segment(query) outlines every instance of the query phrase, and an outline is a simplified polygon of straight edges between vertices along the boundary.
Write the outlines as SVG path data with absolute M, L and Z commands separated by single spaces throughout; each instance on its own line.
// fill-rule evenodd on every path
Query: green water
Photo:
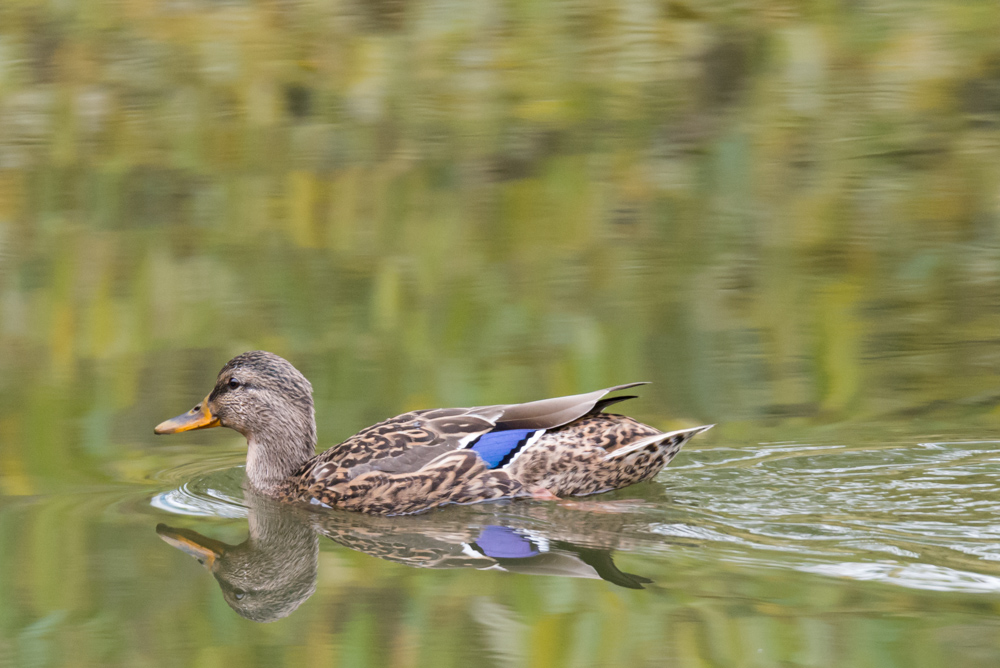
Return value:
M 88 0 L 10 0 L 0 6 L 0 665 L 21 666 L 864 666 L 995 666 L 1000 660 L 1000 53 L 1000 5 L 994 2 L 508 2 Z M 284 511 L 241 490 L 245 444 L 226 430 L 154 438 L 151 427 L 203 398 L 225 360 L 247 349 L 268 349 L 289 358 L 314 383 L 321 444 L 327 446 L 384 417 L 415 408 L 517 402 L 640 380 L 652 381 L 626 412 L 662 429 L 717 422 L 653 482 L 581 502 L 493 504 L 393 519 Z M 178 546 L 199 534 L 225 554 L 203 566 Z

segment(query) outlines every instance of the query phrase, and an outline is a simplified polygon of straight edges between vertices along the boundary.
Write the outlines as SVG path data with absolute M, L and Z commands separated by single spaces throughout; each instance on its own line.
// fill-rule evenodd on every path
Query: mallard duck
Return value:
M 518 508 L 531 514 L 508 513 L 493 515 L 471 507 L 445 517 L 431 516 L 394 518 L 367 514 L 300 511 L 248 490 L 242 500 L 248 511 L 249 535 L 241 544 L 231 545 L 188 529 L 158 524 L 155 531 L 166 542 L 198 560 L 215 577 L 226 603 L 241 616 L 259 622 L 269 622 L 288 616 L 315 592 L 318 566 L 319 537 L 326 537 L 343 546 L 377 558 L 416 568 L 441 569 L 467 569 L 604 580 L 623 588 L 642 589 L 651 579 L 621 570 L 614 561 L 614 551 L 623 540 L 627 544 L 629 514 L 577 512 L 554 504 Z
M 365 429 L 321 454 L 314 454 L 317 440 L 311 384 L 290 362 L 270 352 L 252 351 L 234 357 L 220 371 L 214 389 L 190 411 L 157 425 L 155 433 L 166 434 L 219 426 L 231 427 L 248 439 L 247 482 L 257 491 L 280 500 L 389 515 L 416 513 L 446 504 L 464 504 L 501 499 L 526 498 L 556 500 L 561 496 L 582 496 L 613 490 L 649 479 L 658 473 L 691 437 L 712 427 L 708 425 L 664 433 L 629 417 L 603 412 L 608 406 L 635 396 L 606 396 L 645 383 L 630 383 L 583 394 L 510 405 L 418 410 L 399 415 Z
M 269 622 L 288 616 L 315 592 L 319 547 L 316 533 L 303 515 L 314 514 L 291 512 L 264 498 L 258 498 L 251 492 L 242 499 L 248 507 L 250 536 L 239 545 L 230 545 L 184 528 L 174 528 L 159 524 L 155 529 L 163 540 L 195 558 L 214 575 L 228 605 L 245 618 L 260 622 Z

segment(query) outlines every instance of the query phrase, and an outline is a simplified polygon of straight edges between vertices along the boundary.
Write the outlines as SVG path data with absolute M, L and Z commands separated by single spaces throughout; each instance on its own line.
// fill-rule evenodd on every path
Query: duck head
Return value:
M 311 383 L 285 359 L 266 351 L 253 351 L 239 355 L 228 362 L 219 373 L 215 386 L 209 394 L 189 411 L 160 424 L 153 430 L 158 434 L 169 434 L 219 426 L 231 428 L 244 435 L 248 441 L 247 476 L 252 485 L 263 492 L 272 491 L 314 455 L 316 440 L 315 418 Z
M 193 557 L 213 574 L 228 605 L 244 618 L 260 622 L 269 622 L 288 616 L 315 592 L 318 561 L 318 539 L 308 522 L 308 517 L 281 506 L 276 502 L 251 491 L 243 498 L 248 507 L 249 535 L 240 545 L 230 545 L 185 528 L 174 528 L 160 523 L 156 528 L 157 534 L 167 543 Z

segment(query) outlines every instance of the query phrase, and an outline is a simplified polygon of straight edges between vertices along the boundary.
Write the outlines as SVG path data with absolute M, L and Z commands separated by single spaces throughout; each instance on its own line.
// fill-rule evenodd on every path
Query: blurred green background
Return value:
M 721 425 L 677 458 L 693 502 L 714 480 L 696 467 L 733 474 L 719 452 L 752 452 L 769 442 L 867 448 L 997 438 L 1000 286 L 1000 5 L 993 1 L 819 0 L 814 2 L 282 0 L 2 0 L 0 24 L 0 664 L 20 666 L 436 665 L 921 666 L 993 666 L 999 657 L 995 595 L 943 585 L 907 587 L 785 569 L 771 551 L 757 561 L 726 558 L 711 541 L 673 553 L 643 542 L 620 559 L 658 582 L 654 592 L 617 590 L 607 583 L 493 573 L 409 570 L 324 542 L 316 596 L 288 619 L 261 627 L 229 611 L 210 576 L 154 535 L 156 521 L 179 521 L 148 500 L 200 474 L 240 463 L 244 445 L 230 432 L 154 440 L 151 427 L 202 398 L 225 360 L 246 349 L 267 349 L 289 358 L 315 385 L 321 444 L 329 445 L 388 415 L 420 407 L 521 401 L 637 380 L 654 381 L 627 411 L 661 429 L 709 421 Z M 920 519 L 928 536 L 969 519 L 964 507 L 996 543 L 992 444 L 976 450 L 975 496 L 940 496 Z M 637 495 L 681 524 L 698 522 L 672 506 L 670 469 Z M 720 493 L 759 499 L 774 493 L 781 471 L 749 480 L 736 475 Z M 240 522 L 201 519 L 199 529 L 232 542 L 242 541 Z M 819 525 L 841 500 L 832 492 L 796 522 Z M 816 474 L 839 471 L 846 459 L 801 462 Z M 992 552 L 962 566 L 975 576 L 991 574 Z M 863 541 L 839 547 L 844 562 L 862 560 Z M 719 533 L 737 540 L 736 522 L 713 516 Z M 916 564 L 952 563 L 908 548 Z

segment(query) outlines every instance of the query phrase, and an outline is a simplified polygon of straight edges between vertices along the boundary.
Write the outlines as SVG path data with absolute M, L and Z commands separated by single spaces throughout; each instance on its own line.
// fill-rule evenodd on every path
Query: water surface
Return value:
M 25 2 L 0 5 L 0 664 L 13 666 L 450 665 L 993 666 L 998 662 L 1000 310 L 1000 8 L 989 2 L 814 3 L 810 5 L 659 2 L 403 2 Z M 609 495 L 561 504 L 528 502 L 444 509 L 412 519 L 282 511 L 243 492 L 244 444 L 224 430 L 156 439 L 151 427 L 204 397 L 224 361 L 246 349 L 270 349 L 294 362 L 314 384 L 321 445 L 327 446 L 378 420 L 413 408 L 523 401 L 642 380 L 653 382 L 622 410 L 663 430 L 714 422 L 654 481 Z

